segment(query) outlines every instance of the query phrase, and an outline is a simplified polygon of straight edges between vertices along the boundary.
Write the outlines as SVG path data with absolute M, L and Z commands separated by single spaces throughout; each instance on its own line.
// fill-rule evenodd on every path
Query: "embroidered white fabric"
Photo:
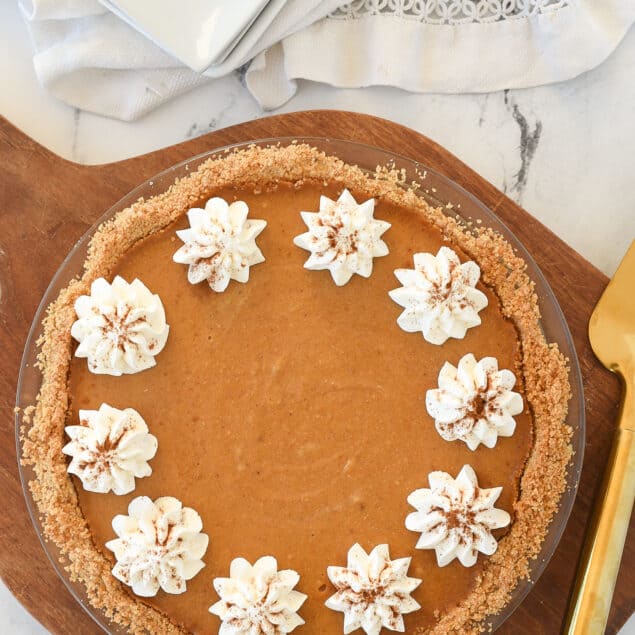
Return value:
M 541 13 L 552 12 L 569 6 L 569 0 L 355 0 L 337 9 L 328 16 L 334 19 L 357 19 L 370 15 L 381 15 L 414 20 L 431 24 L 461 24 L 474 22 L 481 23 L 529 17 Z
M 349 88 L 377 85 L 395 86 L 412 92 L 453 93 L 487 92 L 536 86 L 570 79 L 598 65 L 610 55 L 635 20 L 635 0 L 566 0 L 354 0 L 303 31 L 293 34 L 257 56 L 247 71 L 246 84 L 265 109 L 277 108 L 296 93 L 298 78 Z

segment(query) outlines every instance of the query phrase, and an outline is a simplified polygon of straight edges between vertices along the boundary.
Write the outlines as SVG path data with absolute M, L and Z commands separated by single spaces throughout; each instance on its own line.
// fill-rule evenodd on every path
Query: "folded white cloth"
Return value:
M 134 120 L 171 98 L 239 68 L 269 46 L 318 20 L 343 4 L 345 0 L 288 0 L 264 31 L 250 30 L 221 65 L 209 68 L 204 74 L 194 72 L 95 0 L 18 0 L 29 29 L 35 51 L 33 61 L 38 80 L 52 95 L 78 108 L 124 120 Z
M 231 72 L 253 59 L 246 72 L 246 86 L 265 109 L 277 108 L 295 93 L 300 78 L 349 87 L 383 84 L 419 92 L 479 92 L 532 86 L 568 79 L 599 64 L 613 51 L 635 19 L 635 0 L 449 0 L 354 0 L 343 6 L 343 0 L 288 0 L 274 19 L 263 28 L 250 30 L 222 64 L 210 68 L 203 74 L 195 73 L 95 0 L 19 0 L 35 47 L 34 66 L 40 82 L 56 97 L 78 108 L 131 121 L 178 94 Z
M 77 108 L 124 120 L 133 120 L 171 98 L 209 80 L 191 71 L 93 0 L 68 0 L 60 3 L 56 0 L 21 0 L 20 5 L 29 27 L 35 52 L 33 59 L 36 74 L 40 82 L 51 94 Z

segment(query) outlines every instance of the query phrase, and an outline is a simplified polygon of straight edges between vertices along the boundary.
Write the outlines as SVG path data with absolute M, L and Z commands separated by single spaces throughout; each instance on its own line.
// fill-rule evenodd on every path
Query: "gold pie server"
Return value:
M 604 635 L 635 496 L 635 240 L 596 306 L 589 322 L 589 338 L 594 352 L 605 367 L 621 377 L 623 385 L 623 397 L 618 416 L 617 427 L 601 488 L 598 495 L 578 569 L 577 577 L 564 631 L 568 635 Z

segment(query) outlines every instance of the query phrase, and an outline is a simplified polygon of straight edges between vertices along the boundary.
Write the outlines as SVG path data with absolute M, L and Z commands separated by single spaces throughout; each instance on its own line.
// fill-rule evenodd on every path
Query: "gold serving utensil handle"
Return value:
M 565 635 L 604 635 L 630 519 L 635 495 L 635 359 L 630 367 L 620 372 L 624 385 L 624 395 L 618 418 L 618 426 L 605 472 L 603 482 L 597 497 L 584 548 L 578 568 L 578 572 L 564 631 Z

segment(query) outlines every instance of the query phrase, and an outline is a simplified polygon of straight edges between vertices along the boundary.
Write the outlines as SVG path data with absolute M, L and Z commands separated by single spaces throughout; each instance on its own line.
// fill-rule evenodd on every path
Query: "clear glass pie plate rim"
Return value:
M 52 279 L 35 314 L 26 342 L 19 375 L 16 404 L 21 409 L 33 404 L 40 385 L 41 376 L 35 365 L 38 350 L 37 341 L 41 333 L 41 324 L 48 306 L 71 279 L 81 272 L 89 241 L 101 224 L 142 197 L 148 198 L 166 190 L 176 179 L 187 175 L 210 157 L 254 145 L 285 145 L 304 142 L 372 173 L 379 164 L 406 170 L 406 182 L 423 180 L 421 195 L 432 203 L 444 207 L 451 202 L 453 207 L 447 213 L 489 227 L 502 234 L 527 264 L 527 273 L 534 282 L 542 318 L 541 323 L 548 341 L 556 342 L 569 361 L 569 378 L 572 393 L 567 422 L 573 429 L 573 457 L 568 469 L 567 486 L 537 558 L 530 563 L 531 572 L 528 580 L 520 580 L 503 610 L 485 621 L 484 629 L 496 629 L 509 617 L 530 591 L 550 560 L 560 540 L 575 500 L 583 459 L 585 432 L 585 419 L 582 380 L 576 352 L 568 326 L 555 296 L 541 271 L 527 250 L 499 218 L 475 197 L 453 181 L 423 163 L 377 147 L 339 139 L 315 137 L 277 137 L 237 143 L 216 148 L 185 160 L 157 174 L 135 188 L 106 211 L 77 242 L 62 263 Z M 21 464 L 22 448 L 20 439 L 21 417 L 17 412 L 15 422 L 18 465 L 25 498 L 32 521 L 43 547 L 56 571 L 73 596 L 95 622 L 107 632 L 118 633 L 123 631 L 111 623 L 105 615 L 90 605 L 84 588 L 81 584 L 71 581 L 59 560 L 60 553 L 56 546 L 44 538 L 40 515 L 27 484 L 34 476 L 33 469 Z

